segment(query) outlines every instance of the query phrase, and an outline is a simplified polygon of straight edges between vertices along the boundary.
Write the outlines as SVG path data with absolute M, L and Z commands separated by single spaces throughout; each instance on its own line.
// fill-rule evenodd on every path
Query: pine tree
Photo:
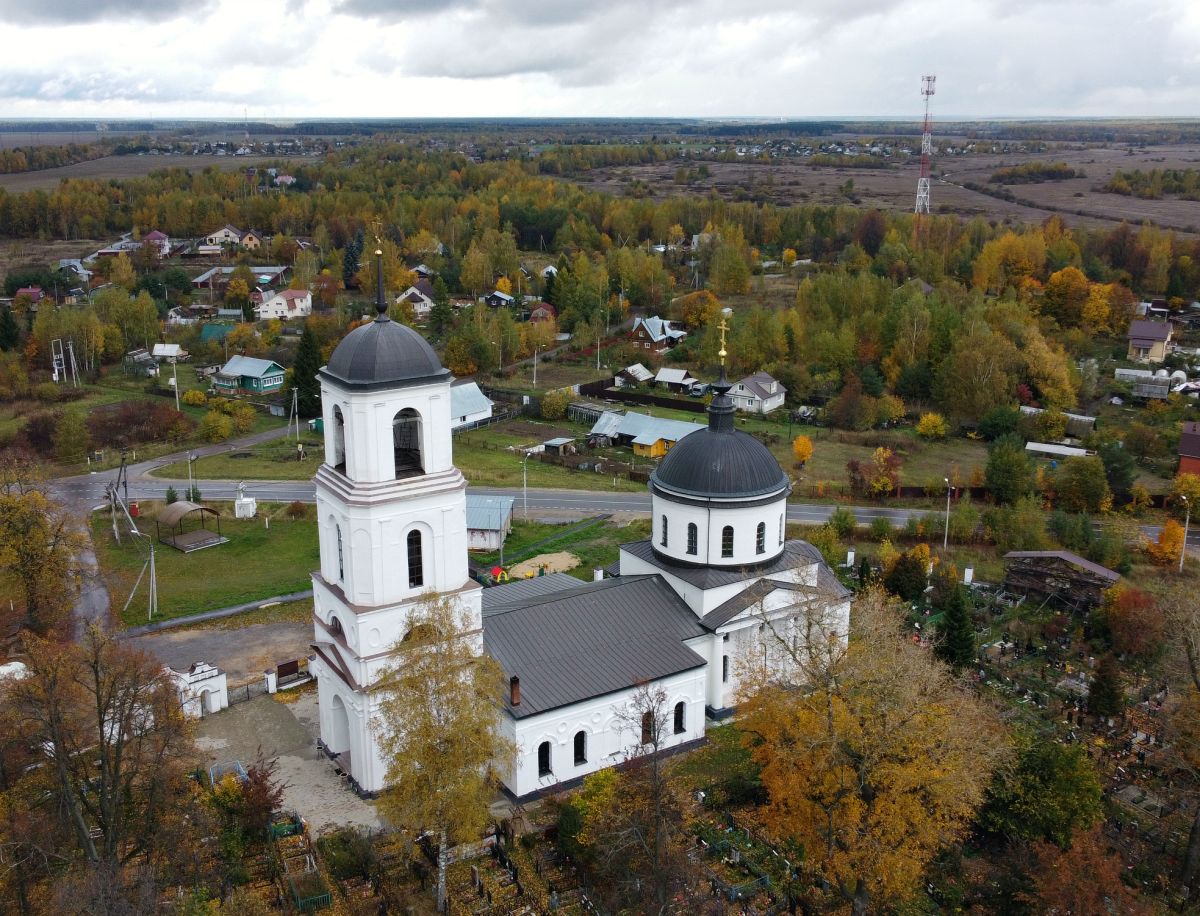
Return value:
M 973 664 L 976 656 L 974 629 L 964 588 L 956 584 L 942 610 L 943 616 L 938 628 L 941 639 L 936 648 L 936 654 L 944 661 L 958 671 Z
M 19 329 L 11 308 L 0 309 L 0 350 L 8 351 L 19 345 Z
M 858 575 L 860 586 L 864 588 L 870 583 L 873 577 L 871 565 L 867 557 L 863 556 L 859 564 Z
M 448 290 L 445 282 L 439 274 L 433 282 L 433 303 L 428 320 L 429 328 L 434 335 L 439 337 L 449 330 L 453 322 L 453 309 L 450 304 Z
M 321 367 L 321 353 L 315 335 L 310 325 L 306 322 L 298 347 L 292 372 L 292 384 L 297 393 L 297 407 L 300 417 L 307 418 L 319 416 L 321 412 L 320 389 L 317 379 L 317 374 Z
M 165 503 L 168 505 L 172 504 L 178 501 L 178 494 L 173 486 L 169 486 L 165 493 Z
M 1119 664 L 1111 653 L 1102 658 L 1090 687 L 1088 699 L 1088 712 L 1098 716 L 1114 716 L 1120 714 L 1124 707 L 1124 697 Z

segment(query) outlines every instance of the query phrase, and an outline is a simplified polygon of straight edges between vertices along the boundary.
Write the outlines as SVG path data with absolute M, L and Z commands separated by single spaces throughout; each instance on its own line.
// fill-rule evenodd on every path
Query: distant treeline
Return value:
M 101 144 L 72 144 L 58 146 L 37 146 L 22 148 L 0 149 L 0 174 L 21 173 L 65 166 L 102 157 L 109 153 Z
M 1200 169 L 1154 169 L 1145 171 L 1140 170 L 1118 170 L 1103 187 L 1103 191 L 1146 199 L 1160 199 L 1165 196 L 1175 196 L 1189 200 L 1200 200 Z
M 1065 162 L 1049 163 L 1038 160 L 1020 165 L 999 168 L 991 176 L 990 181 L 1002 184 L 1020 184 L 1062 180 L 1079 177 L 1085 177 L 1083 172 L 1067 165 Z

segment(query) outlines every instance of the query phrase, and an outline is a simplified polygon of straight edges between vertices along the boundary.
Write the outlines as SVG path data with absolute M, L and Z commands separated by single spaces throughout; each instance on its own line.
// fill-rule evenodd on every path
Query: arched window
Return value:
M 687 554 L 695 556 L 698 552 L 698 526 L 694 523 L 689 523 L 687 530 Z
M 653 711 L 649 710 L 643 713 L 641 721 L 641 743 L 644 745 L 653 743 L 655 739 L 655 723 Z
M 335 524 L 337 551 L 338 582 L 344 582 L 344 557 L 342 536 L 340 526 Z
M 551 759 L 551 745 L 549 741 L 543 741 L 538 748 L 538 773 L 539 777 L 544 777 L 552 774 Z
M 330 618 L 330 629 L 336 636 L 344 636 L 344 629 L 339 619 L 335 616 Z
M 728 558 L 733 556 L 734 548 L 734 530 L 732 526 L 725 526 L 722 531 L 721 554 L 723 558 Z
M 331 463 L 336 470 L 346 474 L 346 460 L 345 425 L 341 406 L 335 405 L 333 409 L 333 428 L 332 432 L 333 442 L 333 453 Z
M 406 540 L 407 544 L 408 575 L 409 587 L 413 589 L 424 585 L 422 535 L 420 529 L 414 529 L 408 533 Z
M 676 704 L 674 708 L 674 734 L 680 734 L 686 732 L 685 721 L 685 717 L 686 707 L 685 703 L 681 701 Z
M 665 548 L 668 546 L 668 518 L 665 514 L 661 516 L 661 546 Z
M 765 553 L 765 522 L 761 522 L 757 525 L 756 536 L 756 553 L 761 554 Z
M 587 763 L 587 735 L 585 731 L 581 730 L 574 735 L 574 764 L 577 766 Z
M 781 546 L 784 542 L 785 536 L 785 526 L 784 515 L 781 513 L 779 517 L 779 543 Z
M 421 451 L 421 418 L 419 413 L 410 407 L 397 412 L 393 420 L 393 440 L 395 475 L 396 479 L 416 476 L 424 473 L 423 462 Z

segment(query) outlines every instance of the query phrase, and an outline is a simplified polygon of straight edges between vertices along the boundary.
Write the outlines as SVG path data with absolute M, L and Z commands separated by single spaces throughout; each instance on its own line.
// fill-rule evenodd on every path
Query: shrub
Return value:
M 202 391 L 194 389 L 186 391 L 182 394 L 181 399 L 183 403 L 189 406 L 201 407 L 205 405 L 208 400 L 207 395 Z
M 33 387 L 31 393 L 37 400 L 48 403 L 53 403 L 59 401 L 61 397 L 61 392 L 59 386 L 52 382 L 44 382 Z
M 893 527 L 889 519 L 883 516 L 877 516 L 870 521 L 869 530 L 872 538 L 879 542 L 889 538 L 893 532 Z
M 909 602 L 915 602 L 921 599 L 927 584 L 927 575 L 926 566 L 918 552 L 915 548 L 900 556 L 885 577 L 884 584 L 888 591 Z
M 937 440 L 944 439 L 948 433 L 948 423 L 942 415 L 934 412 L 923 413 L 916 426 L 916 433 L 923 438 L 930 440 Z
M 550 420 L 558 420 L 565 417 L 567 408 L 570 402 L 570 396 L 568 392 L 562 390 L 549 392 L 543 396 L 540 406 L 540 414 L 543 419 Z
M 1184 543 L 1184 531 L 1183 526 L 1173 519 L 1168 519 L 1163 526 L 1155 540 L 1146 542 L 1144 548 L 1151 562 L 1155 565 L 1164 567 L 1173 565 L 1179 561 Z
M 836 533 L 840 539 L 845 540 L 852 535 L 858 523 L 856 516 L 851 509 L 844 507 L 837 507 L 826 522 Z
M 195 422 L 168 403 L 160 400 L 140 400 L 123 402 L 94 410 L 90 414 L 87 421 L 92 440 L 99 447 L 118 447 L 156 441 L 171 441 L 188 436 L 195 427 Z
M 290 503 L 285 509 L 285 513 L 288 518 L 294 520 L 298 520 L 306 518 L 308 512 L 308 508 L 305 503 L 297 500 Z
M 843 558 L 843 548 L 836 531 L 831 525 L 827 524 L 811 529 L 807 534 L 807 540 L 818 549 L 827 563 L 832 566 L 841 562 Z
M 229 414 L 232 422 L 234 431 L 240 435 L 248 434 L 253 427 L 256 419 L 256 411 L 252 405 L 244 403 L 238 403 L 232 409 Z
M 30 448 L 43 457 L 48 457 L 52 452 L 54 437 L 61 416 L 61 412 L 45 411 L 28 416 L 22 432 Z
M 173 486 L 169 486 L 165 493 L 165 503 L 168 505 L 172 504 L 178 501 L 178 494 Z
M 199 433 L 206 440 L 212 442 L 219 442 L 227 439 L 233 434 L 233 421 L 217 410 L 209 410 L 199 424 Z

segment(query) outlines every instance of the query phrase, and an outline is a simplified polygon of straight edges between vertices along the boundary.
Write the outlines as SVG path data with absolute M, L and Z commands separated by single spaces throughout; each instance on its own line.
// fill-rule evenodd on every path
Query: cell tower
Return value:
M 930 214 L 930 187 L 932 140 L 932 129 L 930 107 L 930 97 L 935 94 L 935 75 L 924 75 L 922 79 L 921 93 L 924 99 L 924 116 L 921 149 L 920 174 L 918 181 L 915 206 L 915 214 Z

